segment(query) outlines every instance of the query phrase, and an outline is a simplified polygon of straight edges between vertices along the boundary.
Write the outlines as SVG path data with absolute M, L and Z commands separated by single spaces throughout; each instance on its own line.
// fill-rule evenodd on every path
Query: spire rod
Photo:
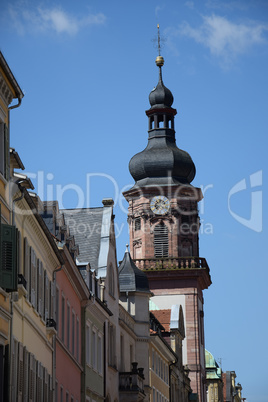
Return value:
M 160 33 L 160 29 L 159 24 L 157 24 L 158 34 L 158 56 L 162 55 L 161 54 L 161 44 Z
M 160 29 L 159 24 L 157 24 L 158 34 L 158 39 L 157 37 L 158 43 L 158 55 L 155 62 L 156 62 L 156 64 L 160 69 L 160 77 L 162 80 L 161 75 L 161 68 L 164 64 L 164 60 L 162 56 L 161 55 L 161 44 Z

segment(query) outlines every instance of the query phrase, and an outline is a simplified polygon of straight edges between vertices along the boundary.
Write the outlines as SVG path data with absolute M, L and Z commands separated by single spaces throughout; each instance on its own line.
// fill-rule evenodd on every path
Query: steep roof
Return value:
M 164 309 L 160 310 L 155 310 L 151 311 L 157 320 L 161 323 L 164 328 L 166 332 L 170 332 L 170 323 L 171 309 Z
M 149 292 L 149 286 L 148 279 L 145 273 L 139 269 L 137 267 L 134 263 L 132 259 L 128 250 L 126 250 L 124 258 L 119 267 L 119 284 L 121 292 L 132 291 L 138 291 Z
M 75 237 L 75 243 L 79 245 L 79 254 L 78 258 L 77 258 L 79 262 L 89 262 L 92 269 L 98 269 L 98 261 L 100 249 L 102 227 L 103 207 L 98 207 L 96 208 L 68 209 L 60 210 L 64 214 L 65 224 L 69 226 L 70 235 Z

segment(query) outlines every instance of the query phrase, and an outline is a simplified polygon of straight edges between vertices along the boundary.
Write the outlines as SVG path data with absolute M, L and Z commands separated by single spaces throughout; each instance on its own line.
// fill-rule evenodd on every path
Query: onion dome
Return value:
M 139 269 L 137 267 L 133 261 L 128 250 L 128 245 L 122 262 L 119 267 L 119 284 L 120 292 L 127 292 L 136 291 L 149 292 L 149 286 L 148 279 L 145 273 Z
M 156 88 L 150 93 L 149 98 L 151 108 L 146 111 L 149 121 L 149 128 L 148 133 L 149 135 L 147 147 L 141 152 L 133 156 L 129 164 L 129 169 L 131 174 L 135 181 L 135 187 L 162 185 L 178 185 L 180 184 L 189 185 L 194 178 L 196 171 L 195 166 L 190 155 L 186 151 L 182 150 L 177 147 L 175 138 L 174 119 L 177 112 L 172 106 L 173 102 L 173 96 L 170 90 L 163 85 L 161 66 L 165 63 L 162 56 L 158 56 L 156 60 L 156 64 L 159 68 L 159 81 Z
M 158 56 L 156 60 L 156 64 L 160 67 L 159 70 L 159 81 L 156 88 L 154 88 L 151 92 L 149 96 L 149 101 L 152 109 L 155 108 L 162 108 L 171 107 L 174 99 L 172 94 L 170 90 L 164 86 L 162 78 L 162 72 L 161 67 L 163 66 L 164 62 L 164 61 L 163 57 L 159 56 Z

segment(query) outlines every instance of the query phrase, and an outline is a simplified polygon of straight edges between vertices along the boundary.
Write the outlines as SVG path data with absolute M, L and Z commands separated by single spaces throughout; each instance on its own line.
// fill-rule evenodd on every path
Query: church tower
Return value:
M 172 108 L 173 96 L 170 90 L 163 84 L 162 69 L 164 62 L 163 57 L 159 55 L 156 59 L 156 64 L 159 70 L 159 82 L 149 95 L 150 109 L 145 112 L 148 117 L 148 145 L 143 151 L 133 156 L 129 164 L 129 170 L 135 181 L 135 185 L 123 194 L 129 203 L 128 216 L 131 255 L 136 265 L 147 273 L 150 289 L 154 295 L 152 301 L 161 309 L 170 309 L 172 305 L 180 304 L 184 311 L 186 336 L 183 347 L 183 364 L 190 370 L 191 386 L 193 392 L 197 393 L 201 402 L 206 401 L 205 378 L 205 355 L 203 313 L 203 290 L 208 288 L 211 283 L 209 268 L 205 259 L 199 257 L 199 228 L 198 203 L 203 197 L 200 189 L 190 185 L 195 176 L 195 166 L 189 154 L 176 146 L 175 133 L 175 121 L 176 109 Z

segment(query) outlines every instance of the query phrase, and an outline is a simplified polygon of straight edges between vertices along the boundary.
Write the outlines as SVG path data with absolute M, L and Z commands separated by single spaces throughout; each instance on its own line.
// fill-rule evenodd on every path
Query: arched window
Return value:
M 157 225 L 156 225 L 154 229 L 154 249 L 155 257 L 158 258 L 164 257 L 168 257 L 168 229 L 165 224 L 161 223 Z

